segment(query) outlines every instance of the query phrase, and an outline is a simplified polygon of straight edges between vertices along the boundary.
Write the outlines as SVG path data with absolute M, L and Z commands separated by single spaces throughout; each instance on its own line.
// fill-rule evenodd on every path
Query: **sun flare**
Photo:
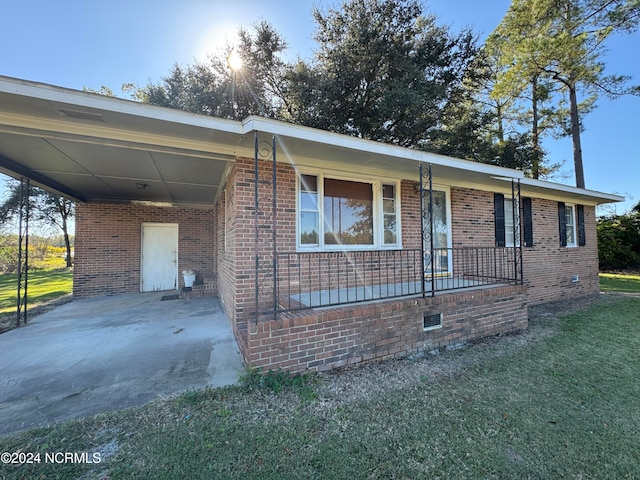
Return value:
M 236 72 L 242 69 L 243 64 L 243 60 L 239 53 L 235 50 L 233 51 L 232 51 L 227 60 L 229 67 L 235 72 Z

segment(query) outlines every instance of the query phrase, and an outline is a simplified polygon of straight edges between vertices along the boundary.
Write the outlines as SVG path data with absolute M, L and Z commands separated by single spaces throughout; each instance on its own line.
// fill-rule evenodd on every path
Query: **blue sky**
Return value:
M 132 82 L 140 85 L 158 81 L 167 74 L 174 63 L 185 65 L 205 58 L 206 52 L 215 52 L 228 40 L 233 40 L 239 26 L 250 27 L 256 20 L 265 19 L 275 26 L 289 43 L 289 57 L 311 58 L 312 53 L 314 24 L 311 14 L 312 5 L 333 6 L 338 0 L 191 0 L 169 1 L 147 0 L 111 0 L 107 2 L 80 0 L 3 0 L 3 26 L 0 30 L 0 74 L 74 89 L 109 87 L 118 95 L 123 83 Z M 640 200 L 640 155 L 636 144 L 640 97 L 626 97 L 611 101 L 602 97 L 596 110 L 584 119 L 585 131 L 582 137 L 586 186 L 590 189 L 624 195 L 629 199 L 615 208 L 620 214 Z M 427 9 L 455 31 L 470 25 L 483 38 L 497 26 L 509 7 L 510 0 L 425 0 Z M 635 84 L 640 84 L 640 32 L 632 35 L 619 35 L 610 39 L 606 65 L 609 73 L 631 75 Z M 571 140 L 565 139 L 546 143 L 552 162 L 564 162 L 566 177 L 554 179 L 562 183 L 574 184 Z

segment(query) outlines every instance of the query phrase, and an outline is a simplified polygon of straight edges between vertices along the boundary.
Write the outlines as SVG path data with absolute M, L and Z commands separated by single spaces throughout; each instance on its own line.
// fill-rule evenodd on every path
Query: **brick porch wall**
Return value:
M 521 286 L 504 286 L 477 290 L 442 294 L 432 298 L 412 298 L 336 308 L 304 311 L 296 314 L 281 315 L 278 320 L 261 319 L 259 323 L 250 322 L 245 360 L 248 365 L 266 370 L 280 368 L 292 371 L 325 370 L 362 362 L 403 356 L 481 337 L 524 329 L 528 325 L 525 289 Z M 423 315 L 442 314 L 442 328 L 423 331 Z
M 142 223 L 177 223 L 179 236 L 178 255 L 179 287 L 183 286 L 182 270 L 193 269 L 200 275 L 210 278 L 215 276 L 216 251 L 214 234 L 216 221 L 211 210 L 176 208 L 164 208 L 118 204 L 80 204 L 76 206 L 75 263 L 74 270 L 74 297 L 83 297 L 102 295 L 114 295 L 140 292 L 140 263 Z

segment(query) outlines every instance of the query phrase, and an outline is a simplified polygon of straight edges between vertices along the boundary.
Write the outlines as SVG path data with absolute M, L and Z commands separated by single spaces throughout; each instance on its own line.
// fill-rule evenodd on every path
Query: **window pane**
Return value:
M 384 215 L 384 244 L 397 244 L 397 224 L 395 215 Z
M 383 185 L 383 198 L 388 199 L 395 199 L 395 186 L 393 185 Z
M 566 229 L 567 245 L 575 245 L 576 243 L 575 237 L 574 218 L 574 210 L 572 206 L 566 206 L 565 212 L 566 224 Z
M 318 226 L 319 214 L 312 212 L 300 212 L 300 245 L 317 245 L 319 242 Z
M 318 197 L 317 193 L 313 193 L 305 192 L 301 191 L 300 196 L 300 208 L 303 210 L 318 210 L 317 196 Z
M 505 237 L 506 245 L 509 246 L 513 246 L 514 233 L 512 221 L 510 224 L 506 225 L 506 221 L 505 223 Z
M 358 182 L 330 179 L 324 179 L 324 211 L 325 245 L 373 245 L 373 192 L 371 184 Z
M 387 214 L 395 214 L 396 210 L 395 205 L 395 200 L 391 199 L 384 199 L 383 201 L 383 205 L 384 213 Z
M 505 245 L 509 247 L 514 245 L 514 234 L 517 236 L 515 245 L 520 247 L 520 240 L 518 232 L 514 232 L 514 228 L 513 199 L 511 198 L 504 198 L 505 230 Z M 517 211 L 519 212 L 519 207 Z
M 513 206 L 512 199 L 510 198 L 505 198 L 504 203 L 504 207 L 505 223 L 510 224 L 512 230 L 513 228 Z
M 317 177 L 312 175 L 300 175 L 300 192 L 317 192 Z
M 574 231 L 572 227 L 568 225 L 567 226 L 567 245 L 575 245 Z

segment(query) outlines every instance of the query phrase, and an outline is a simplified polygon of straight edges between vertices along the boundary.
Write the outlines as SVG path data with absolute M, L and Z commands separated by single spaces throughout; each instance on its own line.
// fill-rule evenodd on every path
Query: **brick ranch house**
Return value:
M 74 297 L 154 291 L 219 296 L 247 365 L 268 369 L 321 370 L 375 359 L 393 357 L 527 327 L 527 305 L 588 296 L 599 292 L 595 206 L 620 201 L 621 197 L 524 177 L 519 171 L 442 156 L 255 117 L 238 122 L 197 115 L 0 76 L 0 169 L 77 201 L 74 282 Z M 183 271 L 192 271 L 197 276 L 191 292 L 185 293 Z

